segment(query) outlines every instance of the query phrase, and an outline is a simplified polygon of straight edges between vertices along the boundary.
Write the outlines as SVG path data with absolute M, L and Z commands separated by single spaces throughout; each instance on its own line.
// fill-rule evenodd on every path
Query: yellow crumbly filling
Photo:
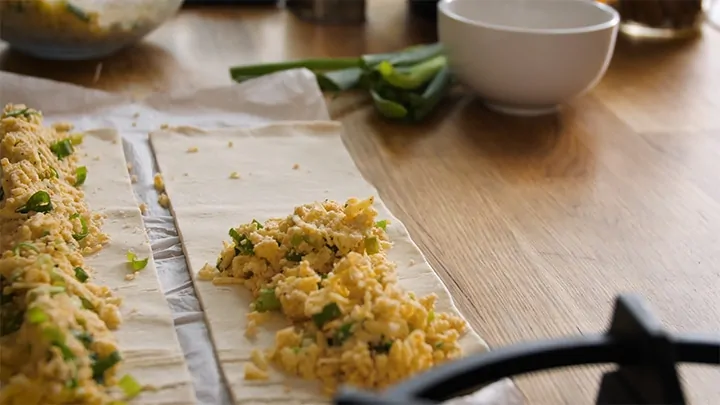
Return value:
M 82 134 L 71 134 L 72 126 L 65 124 L 43 127 L 41 113 L 22 105 L 7 105 L 0 116 L 0 327 L 0 404 L 16 405 L 77 404 L 113 404 L 120 395 L 115 372 L 121 359 L 116 339 L 111 331 L 120 325 L 119 300 L 107 287 L 94 284 L 91 280 L 92 271 L 85 263 L 83 256 L 100 250 L 109 239 L 100 229 L 103 218 L 90 210 L 84 201 L 82 185 L 88 174 L 86 168 L 78 165 L 76 150 L 82 142 Z
M 363 388 L 376 389 L 386 387 L 447 360 L 457 358 L 462 354 L 458 340 L 466 329 L 466 322 L 455 314 L 434 312 L 436 296 L 432 294 L 419 298 L 399 287 L 395 264 L 385 256 L 391 245 L 386 232 L 387 221 L 378 221 L 372 198 L 361 200 L 353 198 L 344 204 L 327 200 L 297 207 L 292 214 L 284 218 L 271 219 L 262 224 L 256 221 L 229 230 L 234 242 L 226 244 L 214 267 L 207 265 L 200 272 L 201 279 L 212 279 L 215 284 L 242 284 L 252 292 L 255 298 L 248 316 L 248 335 L 252 336 L 268 311 L 280 311 L 292 322 L 292 326 L 277 332 L 274 346 L 267 351 L 268 359 L 284 372 L 307 379 L 320 380 L 326 393 L 332 394 L 341 383 Z M 246 379 L 266 378 L 260 359 L 255 355 L 246 369 Z

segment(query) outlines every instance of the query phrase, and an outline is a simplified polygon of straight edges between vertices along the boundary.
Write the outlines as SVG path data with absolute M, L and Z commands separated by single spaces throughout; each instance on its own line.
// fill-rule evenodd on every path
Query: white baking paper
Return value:
M 330 120 L 324 99 L 312 73 L 306 70 L 294 70 L 280 73 L 232 86 L 168 94 L 157 93 L 139 102 L 128 97 L 46 80 L 0 72 L 0 107 L 11 102 L 29 105 L 42 111 L 48 123 L 63 121 L 72 121 L 78 130 L 113 128 L 121 134 L 126 158 L 131 167 L 131 174 L 138 177 L 134 187 L 138 201 L 147 203 L 148 211 L 144 219 L 154 256 L 160 281 L 174 317 L 174 323 L 193 378 L 198 403 L 210 405 L 230 405 L 231 401 L 218 367 L 200 306 L 194 292 L 173 220 L 168 211 L 157 205 L 158 194 L 152 185 L 156 167 L 148 141 L 148 133 L 165 124 L 203 128 L 246 127 L 280 121 Z M 463 398 L 461 403 L 467 405 L 523 405 L 523 399 L 514 384 L 507 380 L 489 386 L 473 395 Z

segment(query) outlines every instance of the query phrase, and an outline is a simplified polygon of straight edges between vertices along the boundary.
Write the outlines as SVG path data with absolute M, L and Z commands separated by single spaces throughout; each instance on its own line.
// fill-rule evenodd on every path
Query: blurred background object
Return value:
M 295 15 L 304 20 L 316 23 L 325 24 L 357 24 L 364 23 L 366 18 L 366 0 L 285 0 L 286 7 Z
M 8 42 L 11 47 L 19 51 L 42 59 L 73 60 L 93 59 L 107 56 L 135 43 L 157 28 L 174 15 L 182 4 L 183 0 L 0 0 L 0 39 Z
M 621 32 L 627 36 L 635 38 L 654 39 L 668 39 L 691 38 L 700 34 L 705 15 L 704 11 L 709 5 L 708 0 L 599 0 L 616 8 L 621 16 Z

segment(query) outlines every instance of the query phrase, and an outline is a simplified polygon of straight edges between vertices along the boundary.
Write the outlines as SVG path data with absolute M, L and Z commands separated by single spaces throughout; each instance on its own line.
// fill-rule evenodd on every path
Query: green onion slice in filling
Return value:
M 45 191 L 38 191 L 31 196 L 27 201 L 26 204 L 20 207 L 16 211 L 17 213 L 26 214 L 32 212 L 44 213 L 51 211 L 53 207 L 49 194 Z

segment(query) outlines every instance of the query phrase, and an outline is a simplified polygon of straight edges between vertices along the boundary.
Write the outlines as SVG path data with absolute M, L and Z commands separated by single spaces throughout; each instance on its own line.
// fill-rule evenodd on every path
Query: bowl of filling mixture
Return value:
M 177 12 L 184 0 L 2 0 L 0 4 L 0 39 L 6 41 L 13 49 L 43 59 L 68 60 L 78 60 L 91 59 L 107 56 L 137 42 L 160 26 Z

